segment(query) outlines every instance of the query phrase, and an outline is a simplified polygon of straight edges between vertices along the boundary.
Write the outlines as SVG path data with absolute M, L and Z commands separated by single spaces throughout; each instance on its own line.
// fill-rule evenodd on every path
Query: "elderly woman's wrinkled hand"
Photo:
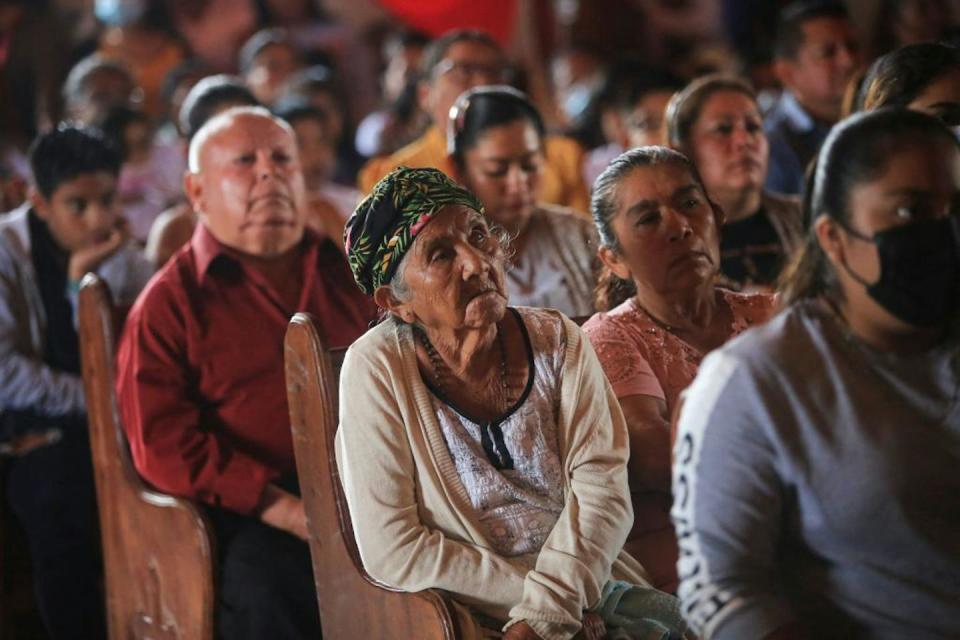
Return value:
M 582 621 L 582 630 L 574 637 L 584 640 L 603 640 L 607 635 L 607 631 L 604 623 L 599 614 L 591 612 L 585 612 Z
M 503 640 L 541 640 L 540 636 L 525 622 L 518 622 L 510 627 L 503 636 Z

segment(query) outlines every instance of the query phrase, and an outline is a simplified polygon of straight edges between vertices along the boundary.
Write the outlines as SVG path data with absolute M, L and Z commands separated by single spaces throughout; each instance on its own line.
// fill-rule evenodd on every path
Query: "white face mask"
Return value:
M 95 14 L 98 20 L 109 26 L 127 26 L 134 23 L 142 17 L 146 11 L 147 0 L 95 0 Z

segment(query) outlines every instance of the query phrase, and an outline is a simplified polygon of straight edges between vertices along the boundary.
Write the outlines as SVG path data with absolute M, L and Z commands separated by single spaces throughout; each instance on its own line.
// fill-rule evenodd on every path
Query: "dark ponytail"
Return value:
M 637 294 L 637 290 L 633 281 L 620 278 L 610 270 L 607 266 L 603 265 L 598 276 L 597 284 L 594 291 L 594 305 L 597 311 L 610 311 Z
M 818 161 L 814 159 L 807 171 L 801 206 L 801 210 L 804 226 L 808 231 L 800 250 L 796 252 L 780 276 L 779 280 L 780 304 L 785 307 L 802 299 L 820 296 L 829 292 L 839 293 L 834 273 L 830 267 L 826 255 L 820 245 L 812 226 L 814 218 L 813 197 Z

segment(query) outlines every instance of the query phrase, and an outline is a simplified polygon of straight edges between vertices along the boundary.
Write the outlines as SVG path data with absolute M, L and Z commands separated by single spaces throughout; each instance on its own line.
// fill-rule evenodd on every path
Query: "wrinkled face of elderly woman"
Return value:
M 712 283 L 719 270 L 719 226 L 722 222 L 722 214 L 711 205 L 702 187 L 685 167 L 678 163 L 667 162 L 635 169 L 623 177 L 617 188 L 617 211 L 610 222 L 619 244 L 619 250 L 601 247 L 600 258 L 620 278 L 634 281 L 639 289 L 661 293 L 689 289 Z
M 505 258 L 498 238 L 491 230 L 483 214 L 462 205 L 449 205 L 438 212 L 417 236 L 394 278 L 394 283 L 401 282 L 399 287 L 380 287 L 375 294 L 376 302 L 409 323 L 416 323 L 428 329 L 478 329 L 500 320 L 505 313 L 507 301 L 504 271 Z

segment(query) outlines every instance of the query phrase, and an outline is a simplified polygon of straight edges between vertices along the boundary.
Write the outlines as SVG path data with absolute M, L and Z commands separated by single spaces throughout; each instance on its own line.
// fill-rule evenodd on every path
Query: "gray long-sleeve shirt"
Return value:
M 680 595 L 688 622 L 708 639 L 758 639 L 795 620 L 811 639 L 832 638 L 960 638 L 960 345 L 955 337 L 924 353 L 902 356 L 877 352 L 852 337 L 837 318 L 820 302 L 801 302 L 765 325 L 749 332 L 707 357 L 688 392 L 675 447 L 673 516 L 680 547 Z

